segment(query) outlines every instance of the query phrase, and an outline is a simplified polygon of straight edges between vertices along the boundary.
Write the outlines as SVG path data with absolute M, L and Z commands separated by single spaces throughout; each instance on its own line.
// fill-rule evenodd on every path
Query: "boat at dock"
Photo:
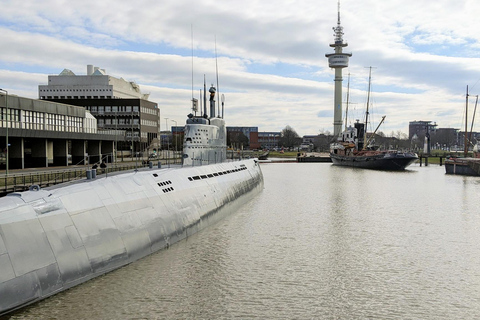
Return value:
M 363 124 L 357 123 L 355 128 L 349 127 L 348 131 L 342 133 L 342 141 L 334 143 L 331 147 L 330 157 L 334 165 L 341 166 L 345 166 L 365 169 L 369 169 L 395 171 L 402 171 L 418 159 L 418 156 L 414 153 L 406 152 L 402 152 L 395 150 L 378 150 L 372 147 L 363 148 L 363 144 L 359 140 L 356 134 L 359 131 L 363 130 Z
M 401 171 L 403 170 L 418 159 L 417 154 L 409 152 L 403 152 L 395 150 L 379 150 L 378 146 L 373 145 L 372 141 L 375 134 L 385 118 L 383 115 L 381 122 L 367 140 L 367 129 L 369 110 L 369 104 L 371 77 L 371 69 L 370 67 L 366 116 L 365 123 L 360 123 L 358 119 L 353 128 L 352 126 L 346 127 L 335 142 L 330 145 L 330 157 L 333 165 L 359 168 L 380 170 Z
M 215 116 L 215 87 L 210 88 L 210 116 L 205 109 L 201 116 L 189 115 L 186 122 L 182 166 L 167 168 L 148 168 L 97 176 L 44 188 L 33 186 L 28 191 L 11 193 L 0 199 L 0 316 L 41 300 L 135 261 L 182 240 L 233 213 L 242 205 L 258 194 L 263 188 L 263 176 L 257 159 L 226 162 L 226 129 L 223 114 Z
M 468 157 L 468 147 L 471 142 L 467 135 L 468 108 L 469 98 L 468 87 L 467 85 L 466 95 L 465 118 L 464 150 L 464 157 L 456 157 L 454 156 L 446 158 L 445 162 L 445 166 L 446 174 L 462 175 L 473 176 L 480 176 L 480 143 L 478 142 L 474 145 L 473 150 L 473 157 Z M 471 127 L 470 134 L 470 138 L 472 134 L 475 117 L 476 109 L 478 102 L 478 94 L 476 97 L 475 108 L 473 114 Z
M 267 160 L 269 155 L 269 151 L 267 151 L 263 153 L 257 158 L 260 160 Z
M 473 149 L 473 157 L 450 157 L 445 159 L 445 166 L 446 174 L 464 175 L 471 176 L 480 176 L 480 151 L 479 149 L 480 147 L 478 142 Z

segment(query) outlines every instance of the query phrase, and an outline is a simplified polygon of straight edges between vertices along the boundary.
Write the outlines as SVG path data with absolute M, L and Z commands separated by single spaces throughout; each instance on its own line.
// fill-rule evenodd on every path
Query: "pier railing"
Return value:
M 17 170 L 10 170 L 9 174 L 0 174 L 0 197 L 7 195 L 9 193 L 29 190 L 33 186 L 42 188 L 66 182 L 87 178 L 87 171 L 92 169 L 92 165 L 74 165 L 67 167 L 45 168 Z M 121 171 L 132 170 L 150 166 L 150 162 L 154 168 L 158 167 L 159 162 L 163 168 L 173 165 L 181 165 L 182 161 L 179 153 L 172 153 L 163 158 L 146 159 L 131 157 L 124 162 L 120 161 L 108 163 L 106 168 L 97 168 L 96 175 L 105 174 Z M 238 159 L 242 158 L 240 152 L 228 154 L 233 159 Z M 100 159 L 106 161 L 107 157 Z
M 68 168 L 41 170 L 29 170 L 13 172 L 6 175 L 0 175 L 0 196 L 4 196 L 9 193 L 29 190 L 30 187 L 35 186 L 42 188 L 74 180 L 85 179 L 87 176 L 87 170 L 90 170 L 90 167 L 82 166 L 72 168 Z M 106 168 L 97 170 L 97 175 L 103 174 L 107 174 L 120 171 L 132 170 L 149 166 L 149 163 L 145 161 L 141 161 L 137 162 L 121 163 L 119 164 L 109 163 Z M 169 166 L 176 163 L 173 159 L 167 159 L 161 161 L 162 166 Z M 158 165 L 157 161 L 154 161 L 156 168 Z

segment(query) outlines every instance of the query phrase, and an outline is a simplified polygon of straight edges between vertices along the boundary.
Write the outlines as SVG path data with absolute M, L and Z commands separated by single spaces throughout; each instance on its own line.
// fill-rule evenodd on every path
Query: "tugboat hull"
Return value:
M 366 169 L 380 170 L 393 171 L 402 171 L 411 164 L 419 158 L 415 155 L 411 154 L 383 154 L 368 156 L 344 156 L 331 153 L 330 156 L 334 165 L 352 167 Z

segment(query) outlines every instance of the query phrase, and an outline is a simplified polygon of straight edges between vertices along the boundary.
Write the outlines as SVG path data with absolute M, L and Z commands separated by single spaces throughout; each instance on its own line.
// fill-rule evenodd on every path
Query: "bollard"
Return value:
M 161 161 L 158 161 L 157 166 L 159 168 L 161 168 Z
M 87 180 L 92 179 L 92 171 L 90 170 L 86 170 L 86 178 L 89 179 Z
M 148 166 L 151 170 L 153 167 L 153 162 L 151 161 L 149 161 Z
M 92 171 L 92 179 L 95 179 L 96 178 L 96 174 L 97 172 L 96 171 L 98 170 L 95 169 L 90 170 Z

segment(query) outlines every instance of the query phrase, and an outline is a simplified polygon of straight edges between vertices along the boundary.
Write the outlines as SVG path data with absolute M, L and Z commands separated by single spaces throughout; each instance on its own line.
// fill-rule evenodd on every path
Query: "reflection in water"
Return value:
M 480 216 L 478 209 L 479 179 L 472 177 L 446 176 L 443 167 L 434 166 L 426 167 L 413 166 L 408 172 L 384 172 L 335 167 L 329 164 L 270 163 L 262 166 L 265 179 L 265 190 L 236 213 L 213 226 L 165 250 L 116 271 L 50 298 L 12 315 L 11 319 L 211 319 L 215 318 L 278 319 L 306 318 L 327 319 L 471 319 L 480 317 Z

